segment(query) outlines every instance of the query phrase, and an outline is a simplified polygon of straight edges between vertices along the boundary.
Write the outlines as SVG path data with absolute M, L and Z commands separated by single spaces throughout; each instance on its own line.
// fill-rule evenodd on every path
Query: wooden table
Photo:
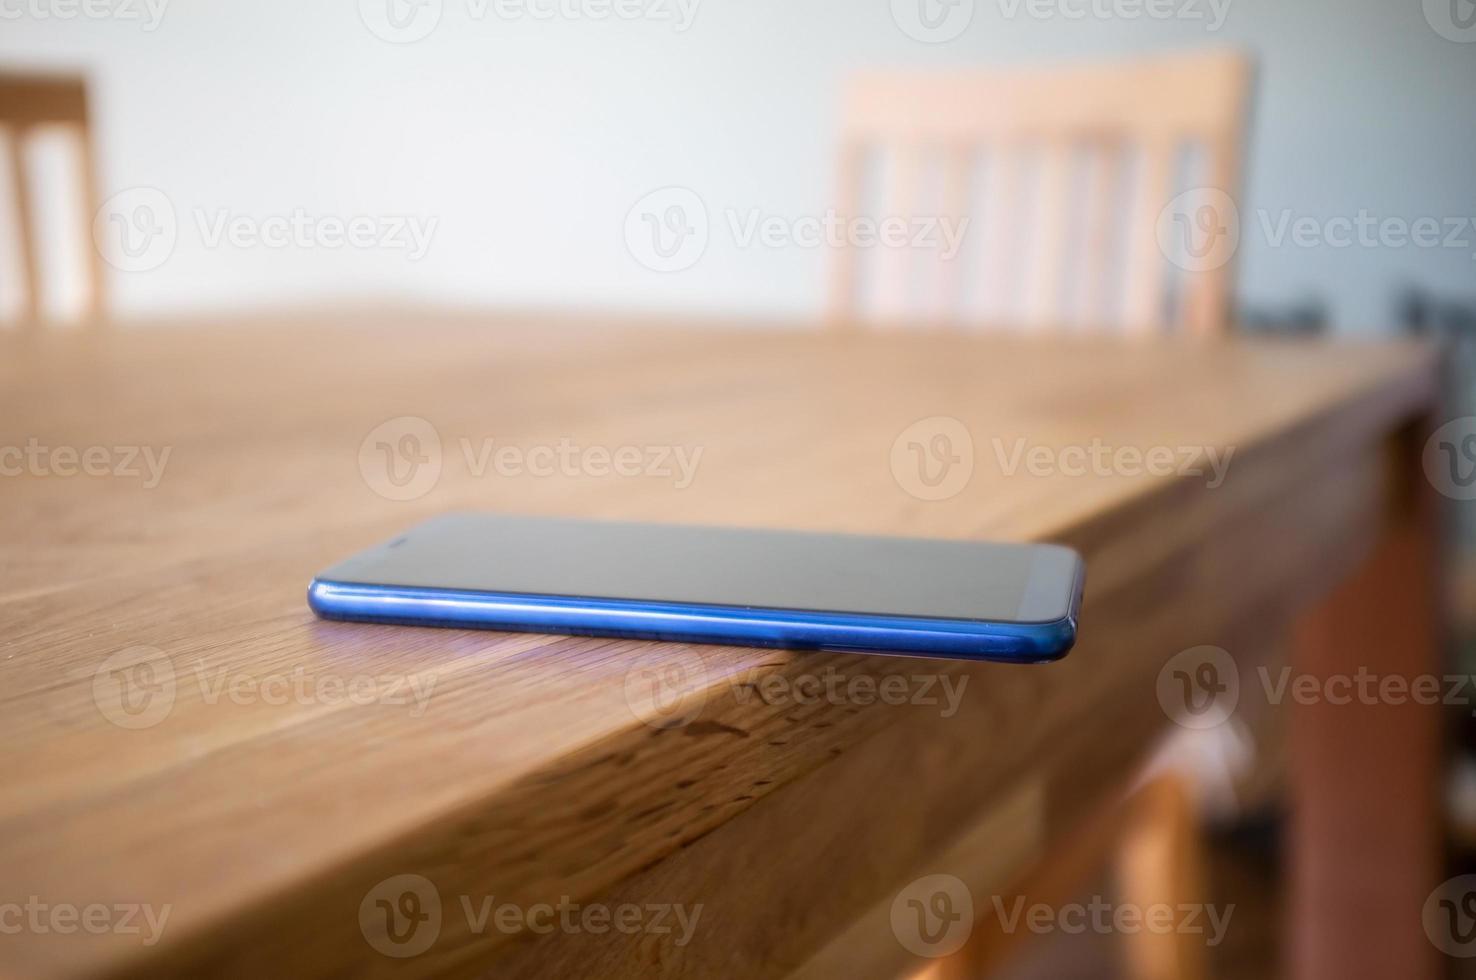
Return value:
M 0 972 L 19 975 L 320 974 L 669 975 L 894 974 L 920 964 L 886 925 L 898 890 L 927 872 L 966 881 L 978 913 L 1121 792 L 1155 738 L 1174 728 L 1157 694 L 1160 671 L 1180 650 L 1214 643 L 1239 661 L 1246 704 L 1257 690 L 1250 667 L 1275 660 L 1295 625 L 1310 670 L 1429 670 L 1432 645 L 1419 601 L 1426 547 L 1413 514 L 1408 430 L 1431 406 L 1434 371 L 1429 351 L 1404 345 L 1122 343 L 478 318 L 385 318 L 355 323 L 186 323 L 91 334 L 9 335 L 0 347 L 0 447 L 17 447 L 0 482 L 0 738 L 0 904 L 17 903 L 32 925 L 0 931 Z M 1090 571 L 1079 647 L 1059 665 L 1026 667 L 319 622 L 306 609 L 303 590 L 315 571 L 426 516 L 457 508 L 980 539 L 1068 541 L 1086 554 Z M 1432 965 L 1418 916 L 1434 870 L 1434 712 L 1386 706 L 1297 711 L 1292 718 L 1295 963 L 1302 976 L 1418 976 Z M 1094 473 L 1091 448 L 1170 449 L 1173 463 L 1234 449 L 1226 477 L 1147 472 L 1127 454 Z M 646 915 L 633 935 L 591 919 L 544 934 L 530 907 L 561 902 Z M 662 932 L 646 905 L 700 906 L 694 929 Z M 1374 617 L 1407 629 L 1391 650 L 1351 635 Z M 654 460 L 663 450 L 702 454 L 692 480 Z M 563 445 L 610 450 L 538 474 Z M 469 922 L 463 904 L 526 917 Z M 1389 573 L 1413 577 L 1411 587 L 1381 591 Z M 1008 472 L 1019 447 L 1044 454 Z M 1408 805 L 1363 805 L 1375 791 Z M 440 899 L 439 929 L 418 931 Z

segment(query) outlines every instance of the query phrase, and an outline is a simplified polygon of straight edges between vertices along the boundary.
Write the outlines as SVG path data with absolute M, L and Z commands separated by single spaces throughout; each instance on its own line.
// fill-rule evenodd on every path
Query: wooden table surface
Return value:
M 1404 492 L 1381 447 L 1431 399 L 1434 360 L 1405 344 L 1156 343 L 652 326 L 538 320 L 388 317 L 367 323 L 185 322 L 82 335 L 9 336 L 0 341 L 0 446 L 30 450 L 0 457 L 0 741 L 0 904 L 169 908 L 163 928 L 125 930 L 110 910 L 93 929 L 57 925 L 0 932 L 0 971 L 20 975 L 478 972 L 556 975 L 826 973 L 845 963 L 882 976 L 916 962 L 885 926 L 893 895 L 921 873 L 948 871 L 983 896 L 1012 879 L 1126 779 L 1169 720 L 1154 694 L 1159 669 L 1179 650 L 1210 643 L 1254 659 L 1255 623 L 1281 622 L 1367 555 Z M 307 610 L 303 591 L 314 572 L 423 518 L 452 508 L 976 539 L 1068 541 L 1086 553 L 1089 572 L 1080 646 L 1058 665 L 1030 667 L 320 622 Z M 488 896 L 524 909 L 542 902 L 702 906 L 692 932 L 501 929 L 462 914 Z M 1176 472 L 1076 473 L 1009 465 L 1017 449 L 1170 447 L 1173 460 L 1233 451 L 1224 482 Z M 425 879 L 443 909 L 429 946 L 400 957 L 381 898 Z M 541 476 L 478 464 L 490 440 L 532 465 L 564 446 L 639 449 L 623 476 L 597 462 Z M 909 704 L 856 694 L 802 698 L 790 683 L 899 679 Z M 945 500 L 914 453 L 968 469 L 960 428 L 972 439 L 972 474 Z M 432 488 L 385 471 L 384 451 L 440 470 Z

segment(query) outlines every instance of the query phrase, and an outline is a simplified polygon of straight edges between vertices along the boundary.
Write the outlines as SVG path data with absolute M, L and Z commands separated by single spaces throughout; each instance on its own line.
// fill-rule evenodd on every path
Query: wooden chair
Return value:
M 1090 330 L 1221 332 L 1227 328 L 1237 216 L 1234 211 L 1251 74 L 1249 59 L 1237 53 L 1214 52 L 1157 57 L 1100 66 L 931 73 L 873 73 L 855 79 L 845 94 L 838 180 L 838 215 L 927 216 L 967 222 L 963 251 L 946 259 L 940 249 L 839 247 L 829 307 L 838 324 L 868 318 L 989 322 Z
M 1063 69 L 871 74 L 856 79 L 845 95 L 838 184 L 838 215 L 951 219 L 972 245 L 947 258 L 936 248 L 862 248 L 852 240 L 838 247 L 829 308 L 836 325 L 851 328 L 866 320 L 1007 323 L 1029 328 L 1215 335 L 1229 330 L 1233 237 L 1232 228 L 1251 75 L 1250 61 L 1237 53 L 1214 52 Z M 1203 874 L 1193 773 L 1152 769 L 1146 781 L 1024 884 L 1027 892 L 1052 902 L 1067 901 L 1095 868 L 1113 866 L 1125 900 L 1143 907 L 1158 902 L 1202 901 Z M 1143 980 L 1204 977 L 1204 950 L 1180 936 L 1129 936 L 1124 949 L 1130 975 Z M 984 930 L 953 958 L 928 965 L 917 977 L 979 977 L 998 965 L 1020 939 Z M 1210 231 L 1198 243 L 1180 234 Z
M 104 306 L 104 281 L 101 256 L 93 245 L 91 223 L 100 203 L 94 164 L 95 157 L 86 81 L 79 76 L 0 73 L 0 123 L 8 153 L 13 185 L 14 212 L 18 223 L 18 238 L 24 299 L 21 309 L 22 320 L 31 324 L 39 318 L 41 294 L 36 202 L 24 159 L 24 148 L 35 131 L 43 127 L 63 127 L 75 130 L 81 150 L 81 186 L 79 190 L 84 205 L 82 234 L 89 283 L 86 313 L 96 321 Z

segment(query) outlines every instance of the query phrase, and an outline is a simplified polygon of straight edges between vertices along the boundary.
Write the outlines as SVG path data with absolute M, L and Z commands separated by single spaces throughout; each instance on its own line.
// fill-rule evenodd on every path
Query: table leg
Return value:
M 1310 675 L 1319 681 L 1313 698 L 1288 690 L 1290 792 L 1290 976 L 1299 980 L 1374 978 L 1430 979 L 1439 973 L 1438 953 L 1421 928 L 1421 909 L 1440 877 L 1440 708 L 1397 696 L 1397 679 L 1367 698 L 1358 685 L 1360 676 L 1406 679 L 1441 674 L 1437 640 L 1433 527 L 1426 507 L 1390 532 L 1363 567 L 1294 627 L 1293 678 Z

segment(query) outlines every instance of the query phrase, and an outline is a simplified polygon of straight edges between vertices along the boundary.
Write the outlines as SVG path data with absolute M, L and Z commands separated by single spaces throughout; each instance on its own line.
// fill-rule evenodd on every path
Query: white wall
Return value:
M 1342 327 L 1376 327 L 1390 321 L 1395 288 L 1416 281 L 1449 292 L 1476 293 L 1476 228 L 1466 225 L 1461 247 L 1273 247 L 1256 215 L 1292 209 L 1296 215 L 1464 219 L 1476 216 L 1476 44 L 1445 39 L 1430 25 L 1472 1 L 1366 0 L 1230 0 L 1222 29 L 1207 31 L 1206 20 L 1125 17 L 1139 0 L 1062 0 L 1072 6 L 1118 4 L 1113 17 L 1040 18 L 1009 0 L 973 0 L 973 20 L 956 40 L 928 45 L 900 30 L 887 0 L 643 0 L 696 6 L 685 32 L 670 19 L 508 18 L 478 0 L 447 0 L 431 35 L 412 43 L 386 43 L 367 28 L 360 7 L 382 19 L 385 0 L 262 0 L 233 4 L 167 0 L 155 29 L 146 31 L 147 0 L 0 0 L 0 66 L 84 67 L 97 81 L 103 179 L 108 192 L 146 185 L 162 190 L 179 218 L 176 246 L 156 269 L 116 275 L 115 304 L 122 313 L 285 305 L 377 296 L 429 301 L 811 315 L 822 309 L 825 257 L 819 250 L 740 248 L 716 228 L 702 261 L 681 273 L 654 273 L 631 259 L 623 232 L 626 213 L 644 193 L 670 184 L 695 189 L 715 218 L 728 207 L 791 216 L 818 213 L 831 197 L 834 112 L 843 76 L 876 65 L 937 66 L 1097 57 L 1207 44 L 1249 46 L 1261 59 L 1259 100 L 1250 148 L 1240 260 L 1242 299 L 1261 304 L 1323 296 Z M 412 262 L 403 250 L 208 245 L 197 224 L 225 212 L 255 220 L 300 209 L 314 216 L 411 215 L 437 221 L 428 254 Z M 612 0 L 498 0 L 593 10 Z M 59 18 L 82 3 L 115 16 Z M 1204 12 L 1209 0 L 1155 0 Z

